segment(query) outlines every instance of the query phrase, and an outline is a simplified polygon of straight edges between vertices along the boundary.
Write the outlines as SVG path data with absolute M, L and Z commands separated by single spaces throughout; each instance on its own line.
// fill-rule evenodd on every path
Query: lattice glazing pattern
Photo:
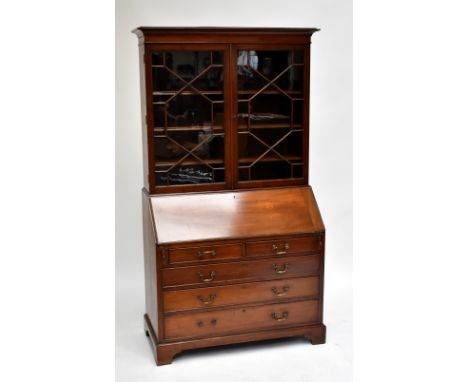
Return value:
M 225 134 L 224 119 L 224 59 L 222 51 L 176 51 L 164 52 L 153 52 L 152 63 L 154 131 L 155 165 L 156 179 L 157 186 L 185 184 L 214 183 L 224 182 L 225 171 L 224 154 L 224 138 Z
M 237 77 L 238 115 L 237 119 L 238 137 L 238 159 L 239 181 L 270 179 L 276 179 L 299 178 L 303 177 L 303 104 L 304 100 L 303 87 L 304 58 L 302 50 L 280 51 L 239 50 L 237 57 Z

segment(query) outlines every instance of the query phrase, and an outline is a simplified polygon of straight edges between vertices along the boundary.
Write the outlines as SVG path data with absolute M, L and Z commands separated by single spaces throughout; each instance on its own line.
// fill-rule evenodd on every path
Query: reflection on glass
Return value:
M 237 121 L 238 135 L 238 164 L 239 168 L 238 177 L 240 181 L 299 178 L 303 178 L 303 104 L 304 96 L 303 91 L 304 57 L 303 50 L 239 50 L 237 56 L 237 85 L 238 107 Z
M 223 51 L 171 51 L 153 53 L 153 84 L 154 136 L 156 181 L 159 186 L 224 182 L 224 110 Z

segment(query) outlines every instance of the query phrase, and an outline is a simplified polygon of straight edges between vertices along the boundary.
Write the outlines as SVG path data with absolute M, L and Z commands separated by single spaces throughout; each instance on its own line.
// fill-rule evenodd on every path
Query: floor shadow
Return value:
M 186 350 L 174 356 L 174 360 L 181 360 L 201 357 L 222 351 L 225 354 L 231 354 L 245 351 L 266 349 L 274 347 L 289 346 L 296 344 L 310 344 L 309 340 L 303 336 L 299 336 L 297 337 L 290 337 L 286 338 L 262 340 L 253 342 L 216 346 L 207 348 Z

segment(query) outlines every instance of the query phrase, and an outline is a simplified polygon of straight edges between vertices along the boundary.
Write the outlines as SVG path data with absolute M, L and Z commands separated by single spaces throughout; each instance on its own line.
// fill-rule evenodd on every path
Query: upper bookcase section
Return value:
M 311 36 L 317 29 L 263 28 L 154 28 L 142 27 L 134 31 L 139 38 L 145 186 L 150 194 L 212 191 L 304 185 L 308 184 L 309 96 L 310 42 Z
M 268 28 L 214 27 L 138 27 L 133 32 L 139 37 L 140 43 L 234 43 L 272 43 L 276 44 L 287 43 L 305 44 L 310 42 L 310 38 L 312 34 L 320 30 L 316 28 Z

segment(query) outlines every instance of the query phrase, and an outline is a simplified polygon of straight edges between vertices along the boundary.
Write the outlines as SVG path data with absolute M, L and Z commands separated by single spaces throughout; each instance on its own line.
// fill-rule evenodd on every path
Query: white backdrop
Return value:
M 352 362 L 352 2 L 347 0 L 300 0 L 257 2 L 241 0 L 230 2 L 208 0 L 148 1 L 116 0 L 116 363 L 117 381 L 165 381 L 174 378 L 178 381 L 210 380 L 257 381 L 261 379 L 288 381 L 351 381 Z M 306 340 L 296 339 L 257 345 L 245 345 L 224 349 L 193 351 L 176 356 L 173 365 L 156 368 L 147 339 L 143 333 L 144 293 L 143 258 L 140 194 L 143 183 L 142 164 L 142 151 L 137 38 L 130 31 L 139 26 L 224 26 L 317 27 L 322 29 L 313 36 L 311 50 L 310 181 L 320 207 L 327 231 L 324 321 L 328 329 L 326 345 L 312 346 Z

